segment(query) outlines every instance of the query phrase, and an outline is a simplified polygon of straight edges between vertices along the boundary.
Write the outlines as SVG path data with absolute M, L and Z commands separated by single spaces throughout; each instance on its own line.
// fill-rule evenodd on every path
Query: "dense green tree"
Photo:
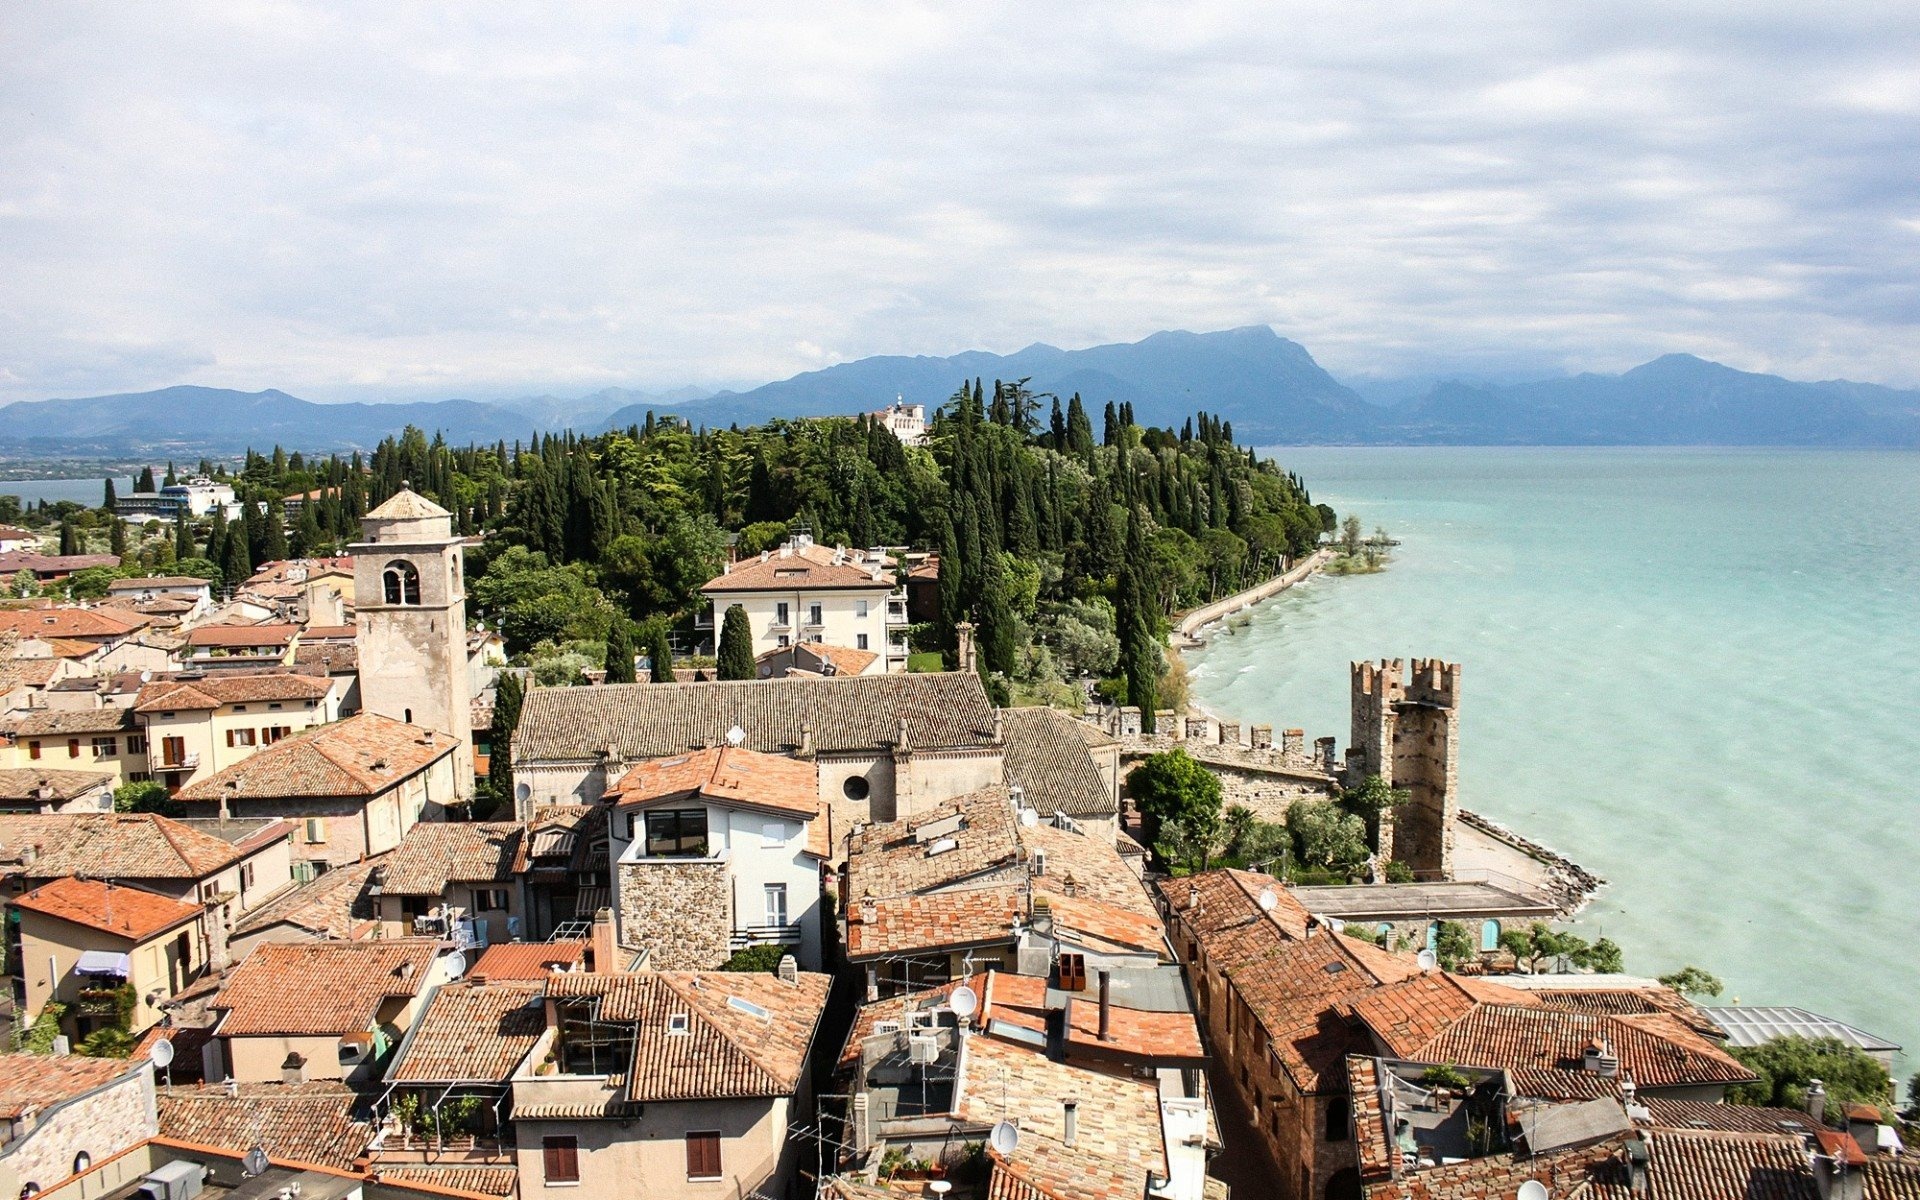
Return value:
M 126 522 L 116 517 L 109 517 L 109 552 L 117 557 L 124 557 L 127 553 Z
M 77 530 L 71 517 L 62 517 L 59 527 L 59 544 L 58 553 L 63 556 L 79 555 L 84 552 Z
M 604 639 L 615 615 L 611 603 L 588 580 L 582 565 L 551 566 L 545 555 L 513 545 L 492 560 L 485 572 L 468 585 L 478 607 L 489 615 L 512 653 L 524 652 L 540 642 Z
M 1127 774 L 1127 787 L 1142 818 L 1142 828 L 1149 846 L 1159 841 L 1162 827 L 1170 822 L 1187 821 L 1191 831 L 1217 827 L 1221 808 L 1221 786 L 1218 778 L 1181 747 L 1150 755 Z
M 1720 979 L 1701 968 L 1689 965 L 1676 972 L 1658 977 L 1660 983 L 1684 995 L 1695 996 L 1717 997 L 1722 993 L 1724 985 Z
M 1126 702 L 1139 708 L 1142 733 L 1155 733 L 1156 687 L 1159 675 L 1158 619 L 1151 596 L 1155 587 L 1148 573 L 1150 569 L 1144 532 L 1145 515 L 1137 510 L 1129 519 L 1116 594 L 1116 620 L 1119 645 L 1119 667 L 1126 686 Z
M 158 491 L 151 466 L 142 466 L 134 481 L 134 492 L 150 494 Z M 168 482 L 172 482 L 171 473 Z
M 607 637 L 604 683 L 632 683 L 636 681 L 635 657 L 636 653 L 629 622 L 624 619 L 616 619 Z
M 742 606 L 735 604 L 726 609 L 718 648 L 717 673 L 720 680 L 749 680 L 756 677 L 755 661 L 747 614 Z
M 651 626 L 647 643 L 647 651 L 650 662 L 650 681 L 656 683 L 675 683 L 672 652 L 668 629 L 664 622 L 656 621 Z
M 252 575 L 253 567 L 248 544 L 247 526 L 232 526 L 224 540 L 221 568 L 226 585 L 230 588 L 239 585 Z
M 524 699 L 524 686 L 519 675 L 510 671 L 502 671 L 495 686 L 495 699 L 489 738 L 488 789 L 497 805 L 511 805 L 516 802 L 513 793 L 512 740 Z
M 1439 964 L 1445 969 L 1451 971 L 1477 958 L 1478 948 L 1467 927 L 1459 921 L 1443 920 L 1439 924 L 1435 934 L 1434 951 Z
M 166 786 L 155 780 L 125 782 L 113 790 L 113 811 L 121 813 L 154 813 L 165 816 L 178 817 L 185 815 L 185 805 L 173 799 Z
M 1814 1038 L 1790 1034 L 1752 1047 L 1728 1047 L 1728 1052 L 1761 1078 L 1756 1083 L 1732 1087 L 1728 1099 L 1736 1103 L 1804 1109 L 1806 1089 L 1813 1079 L 1821 1080 L 1826 1093 L 1827 1120 L 1843 1123 L 1845 1107 L 1852 1102 L 1884 1107 L 1891 1098 L 1891 1079 L 1880 1062 L 1856 1046 L 1831 1037 Z
M 1286 825 L 1293 839 L 1297 861 L 1304 866 L 1350 875 L 1362 870 L 1368 858 L 1369 850 L 1364 823 L 1360 818 L 1330 801 L 1299 801 L 1290 806 L 1286 815 Z

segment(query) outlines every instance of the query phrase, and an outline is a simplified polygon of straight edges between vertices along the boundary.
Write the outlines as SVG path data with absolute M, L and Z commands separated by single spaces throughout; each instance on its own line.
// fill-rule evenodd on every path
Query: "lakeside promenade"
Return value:
M 1200 630 L 1233 614 L 1247 609 L 1284 591 L 1315 573 L 1335 556 L 1331 549 L 1321 549 L 1283 573 L 1222 599 L 1192 610 L 1180 617 L 1169 634 L 1169 643 L 1176 651 L 1201 646 L 1205 640 L 1198 635 Z

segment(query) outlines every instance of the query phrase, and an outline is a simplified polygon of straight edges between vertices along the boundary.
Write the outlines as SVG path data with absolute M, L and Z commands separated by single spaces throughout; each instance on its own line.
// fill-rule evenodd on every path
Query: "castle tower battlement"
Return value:
M 1427 876 L 1450 877 L 1454 825 L 1458 815 L 1458 725 L 1461 667 L 1437 658 L 1413 659 L 1410 673 L 1404 660 L 1394 659 L 1350 664 L 1352 736 L 1346 755 L 1346 786 L 1355 787 L 1376 774 L 1390 786 L 1408 793 L 1408 802 L 1382 817 L 1376 836 L 1381 857 L 1396 860 Z

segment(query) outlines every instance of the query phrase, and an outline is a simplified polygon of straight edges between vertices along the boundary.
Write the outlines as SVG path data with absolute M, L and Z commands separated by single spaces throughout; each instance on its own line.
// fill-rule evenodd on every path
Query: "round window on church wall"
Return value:
M 858 801 L 867 799 L 870 791 L 869 784 L 866 778 L 859 776 L 849 776 L 843 783 L 842 790 L 847 799 Z

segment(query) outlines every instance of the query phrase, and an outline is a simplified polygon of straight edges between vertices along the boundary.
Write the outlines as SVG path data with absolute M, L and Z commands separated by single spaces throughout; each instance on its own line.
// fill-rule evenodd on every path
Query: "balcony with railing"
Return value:
M 196 752 L 181 752 L 177 754 L 162 753 L 157 759 L 151 759 L 154 769 L 165 771 L 189 771 L 198 769 L 202 757 Z
M 796 923 L 780 924 L 760 924 L 733 928 L 730 937 L 730 949 L 734 951 L 763 946 L 799 946 L 803 941 L 801 927 Z

